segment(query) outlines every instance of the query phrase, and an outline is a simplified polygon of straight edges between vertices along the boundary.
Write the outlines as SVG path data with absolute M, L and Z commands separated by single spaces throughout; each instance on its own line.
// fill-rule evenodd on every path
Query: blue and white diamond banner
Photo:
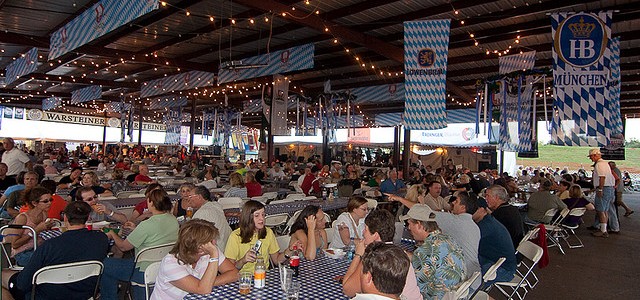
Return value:
M 403 118 L 403 114 L 401 113 L 385 113 L 383 114 L 379 114 L 375 115 L 374 121 L 376 126 L 385 127 L 390 127 L 397 126 L 401 124 L 402 124 Z
M 62 99 L 59 97 L 51 97 L 42 100 L 42 110 L 46 111 L 49 110 L 53 109 L 61 105 L 62 103 Z
M 555 98 L 554 107 L 555 112 L 552 124 L 552 130 L 551 143 L 556 145 L 601 147 L 609 143 L 611 125 L 607 124 L 610 117 L 609 110 L 606 103 L 609 66 L 605 65 L 604 55 L 611 36 L 611 25 L 612 13 L 610 11 L 597 13 L 556 13 L 551 15 L 552 31 L 554 45 L 552 54 Z
M 149 109 L 153 109 L 153 110 L 157 109 L 177 107 L 182 107 L 187 105 L 187 97 L 181 96 L 165 96 L 167 97 L 162 97 L 151 99 L 149 106 Z
M 279 135 L 290 135 L 287 125 L 288 117 L 288 111 L 287 107 L 288 101 L 289 80 L 282 75 L 274 75 L 273 78 L 274 83 L 273 88 L 273 94 L 271 112 L 271 127 L 272 135 L 276 136 Z
M 446 117 L 446 73 L 450 26 L 450 19 L 444 20 L 435 20 L 404 22 L 404 56 L 405 94 L 406 98 L 404 116 L 405 126 L 410 130 L 427 130 L 440 129 L 447 126 Z
M 396 83 L 394 84 L 372 86 L 355 88 L 348 90 L 340 90 L 335 92 L 349 92 L 357 97 L 352 103 L 354 104 L 369 103 L 377 103 L 393 101 L 405 101 L 405 88 L 403 83 Z
M 165 139 L 165 144 L 179 144 L 180 140 L 181 132 L 182 107 L 171 107 L 166 113 L 164 117 L 164 122 L 166 126 Z
M 202 87 L 213 86 L 215 82 L 215 74 L 201 71 L 192 71 L 170 76 L 159 79 L 153 80 L 143 83 L 141 90 L 141 97 L 147 97 L 169 93 L 173 93 L 177 91 L 188 90 Z
M 301 46 L 286 49 L 248 58 L 242 60 L 242 65 L 231 69 L 221 67 L 218 74 L 218 83 L 222 84 L 228 82 L 285 73 L 294 71 L 314 68 L 314 54 L 315 48 L 314 44 L 306 44 Z
M 23 55 L 25 56 L 20 57 L 6 67 L 5 74 L 5 84 L 9 85 L 20 77 L 27 74 L 34 72 L 37 68 L 38 64 L 38 48 L 33 48 Z
M 158 8 L 158 0 L 102 0 L 62 27 L 52 34 L 50 39 L 49 60 L 53 60 L 114 30 Z
M 102 90 L 101 86 L 93 85 L 88 87 L 72 91 L 71 100 L 71 104 L 76 104 L 86 102 L 93 100 L 99 99 L 101 98 Z
M 529 83 L 533 80 L 532 76 L 520 77 L 513 79 L 506 79 L 501 85 L 502 98 L 501 109 L 499 139 L 499 148 L 504 151 L 515 152 L 520 152 L 531 151 L 532 127 L 531 115 L 532 113 L 532 90 L 533 86 Z
M 529 51 L 521 54 L 517 54 L 505 56 L 501 56 L 499 59 L 499 74 L 505 74 L 510 73 L 516 71 L 521 71 L 533 69 L 535 63 L 536 55 L 536 51 Z
M 117 102 L 110 102 L 105 104 L 105 111 L 111 113 L 123 113 L 132 110 L 132 105 L 131 103 Z
M 607 105 L 610 113 L 609 124 L 610 122 L 611 135 L 623 134 L 623 124 L 621 116 L 620 107 L 621 80 L 620 65 L 620 37 L 615 37 L 610 40 L 608 47 L 605 53 L 605 66 L 608 63 L 610 71 L 610 76 L 607 88 L 608 92 L 607 101 Z

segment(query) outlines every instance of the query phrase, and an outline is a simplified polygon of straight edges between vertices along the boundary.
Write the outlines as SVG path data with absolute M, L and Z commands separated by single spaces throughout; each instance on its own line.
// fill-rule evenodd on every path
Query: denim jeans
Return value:
M 104 267 L 100 285 L 100 294 L 102 300 L 118 300 L 118 281 L 128 282 L 131 280 L 138 282 L 143 282 L 143 272 L 140 272 L 138 268 L 135 268 L 133 259 L 108 258 L 103 261 Z M 137 287 L 133 287 L 133 295 L 134 299 L 139 300 L 145 299 L 145 295 L 144 288 Z M 133 270 L 133 276 L 131 276 Z
M 25 250 L 25 251 L 18 253 L 14 256 L 15 260 L 17 265 L 25 267 L 29 262 L 33 254 L 34 250 Z
M 618 206 L 615 205 L 615 190 L 614 192 L 612 188 L 612 193 L 611 191 L 612 196 L 610 200 L 608 211 L 608 227 L 610 231 L 619 231 L 620 229 L 617 211 L 618 207 Z
M 513 271 L 509 271 L 501 267 L 499 267 L 496 272 L 496 278 L 484 284 L 483 288 L 487 287 L 491 285 L 496 282 L 507 282 L 511 281 L 514 277 L 515 272 Z M 482 275 L 484 275 L 489 268 L 494 264 L 491 263 L 487 263 L 481 266 Z

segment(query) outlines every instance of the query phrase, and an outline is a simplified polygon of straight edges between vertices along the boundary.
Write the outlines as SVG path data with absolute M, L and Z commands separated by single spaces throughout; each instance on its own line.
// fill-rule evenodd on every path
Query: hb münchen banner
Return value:
M 552 134 L 551 143 L 559 145 L 574 146 L 603 146 L 608 144 L 610 135 L 610 126 L 608 122 L 610 114 L 606 101 L 609 67 L 603 58 L 609 41 L 611 37 L 611 12 L 589 13 L 557 13 L 551 15 L 554 45 L 552 54 L 555 100 L 554 106 L 556 110 L 552 124 Z
M 427 130 L 440 129 L 447 126 L 446 117 L 446 72 L 450 26 L 450 20 L 436 20 L 404 22 L 404 51 L 405 99 L 404 123 L 408 130 Z

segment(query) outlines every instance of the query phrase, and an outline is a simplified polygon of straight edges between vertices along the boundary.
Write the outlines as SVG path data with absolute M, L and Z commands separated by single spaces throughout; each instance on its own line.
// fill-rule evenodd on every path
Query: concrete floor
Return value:
M 545 269 L 535 268 L 535 272 L 541 282 L 527 295 L 525 299 L 640 299 L 640 281 L 638 277 L 640 273 L 640 193 L 622 195 L 625 203 L 636 212 L 629 217 L 623 217 L 624 209 L 620 208 L 620 219 L 621 233 L 617 235 L 612 234 L 607 238 L 598 238 L 591 236 L 591 231 L 585 228 L 593 223 L 595 212 L 587 212 L 584 217 L 585 223 L 576 232 L 585 244 L 585 248 L 568 249 L 562 240 L 566 255 L 562 255 L 556 247 L 549 249 L 550 263 Z M 505 299 L 503 295 L 494 288 L 489 294 L 496 299 Z

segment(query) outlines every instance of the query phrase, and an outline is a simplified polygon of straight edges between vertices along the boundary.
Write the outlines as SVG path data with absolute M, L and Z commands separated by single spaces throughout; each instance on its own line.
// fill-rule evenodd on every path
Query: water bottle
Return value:
M 265 265 L 264 260 L 262 257 L 258 257 L 256 261 L 254 272 L 254 288 L 261 288 L 265 287 L 266 283 L 266 269 Z
M 354 238 L 352 237 L 351 236 L 349 244 L 347 248 L 347 257 L 348 261 L 352 261 L 354 257 L 355 253 L 355 247 Z
M 292 254 L 290 260 L 290 266 L 292 270 L 293 268 L 294 273 L 293 276 L 296 277 L 299 275 L 299 271 L 300 257 L 298 248 L 294 244 Z
M 327 199 L 327 192 L 326 188 L 323 188 L 322 191 L 322 197 L 325 202 Z
M 333 189 L 333 194 L 334 198 L 338 198 L 339 194 L 338 196 L 338 189 L 336 188 Z

